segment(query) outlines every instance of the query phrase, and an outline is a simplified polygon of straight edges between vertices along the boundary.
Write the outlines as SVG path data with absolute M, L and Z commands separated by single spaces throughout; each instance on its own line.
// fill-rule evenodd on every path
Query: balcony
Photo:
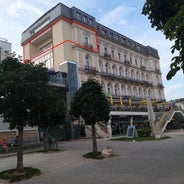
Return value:
M 145 69 L 147 68 L 143 65 L 141 65 L 140 67 L 141 69 Z
M 155 73 L 156 72 L 160 73 L 160 70 L 159 69 L 155 69 Z
M 129 60 L 125 59 L 124 62 L 125 64 L 130 65 L 131 63 Z
M 90 49 L 88 48 L 93 49 L 93 45 L 88 43 L 83 43 L 83 45 L 84 47 Z
M 165 88 L 164 87 L 161 83 L 156 85 L 158 86 L 157 87 L 161 88 Z
M 107 58 L 111 58 L 111 55 L 107 53 L 104 53 L 104 57 Z
M 96 67 L 94 67 L 89 65 L 85 65 L 80 68 L 82 68 L 87 72 L 95 72 L 96 73 L 97 72 Z

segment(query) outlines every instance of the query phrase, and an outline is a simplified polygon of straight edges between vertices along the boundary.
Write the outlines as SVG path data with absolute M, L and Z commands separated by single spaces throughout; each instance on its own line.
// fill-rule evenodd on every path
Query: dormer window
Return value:
M 77 12 L 77 19 L 80 20 L 80 14 L 81 13 Z
M 92 21 L 93 23 L 92 19 L 89 19 L 89 24 L 92 25 Z
M 107 34 L 107 31 L 106 30 L 102 30 L 102 34 L 105 35 Z
M 83 22 L 86 23 L 87 23 L 87 17 L 85 16 L 83 16 Z

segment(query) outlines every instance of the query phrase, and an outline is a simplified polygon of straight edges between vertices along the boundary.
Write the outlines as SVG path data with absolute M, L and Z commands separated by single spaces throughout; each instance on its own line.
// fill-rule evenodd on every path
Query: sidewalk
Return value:
M 30 179 L 19 182 L 21 184 L 61 184 L 59 183 L 70 184 L 77 183 L 84 184 L 98 184 L 96 183 L 105 184 L 178 184 L 183 184 L 184 178 L 183 172 L 184 168 L 183 159 L 184 161 L 184 135 L 182 136 L 178 135 L 167 139 L 155 141 L 130 142 L 118 141 L 111 141 L 103 139 L 97 139 L 98 151 L 100 151 L 108 145 L 112 145 L 114 156 L 108 159 L 96 160 L 83 158 L 83 155 L 91 151 L 92 151 L 92 140 L 81 141 L 83 140 L 74 141 L 60 142 L 58 144 L 61 151 L 49 153 L 37 152 L 24 155 L 24 167 L 28 166 L 40 169 L 43 173 L 39 176 L 36 176 Z M 11 168 L 15 168 L 16 162 L 16 156 L 9 157 L 0 159 L 0 171 Z M 0 183 L 5 184 L 4 180 L 0 180 Z
M 32 146 L 24 148 L 23 153 L 25 154 L 34 152 L 41 151 L 43 149 L 41 145 L 40 146 L 36 145 L 38 146 Z M 0 159 L 3 158 L 14 156 L 18 155 L 17 154 L 17 152 L 13 152 L 12 149 L 9 153 L 5 153 L 5 151 L 0 153 Z

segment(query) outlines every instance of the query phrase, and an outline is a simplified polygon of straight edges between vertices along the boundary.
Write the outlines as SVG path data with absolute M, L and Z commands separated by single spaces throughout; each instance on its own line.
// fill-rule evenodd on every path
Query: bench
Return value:
M 42 145 L 40 141 L 39 142 L 38 138 L 34 137 L 25 137 L 23 141 L 23 149 L 31 148 L 35 148 L 40 146 Z M 7 143 L 9 150 L 9 152 L 13 152 L 14 151 L 13 144 L 13 139 L 9 139 L 8 138 Z M 1 146 L 0 148 L 0 153 L 4 153 L 2 154 L 6 153 L 5 148 L 4 150 Z

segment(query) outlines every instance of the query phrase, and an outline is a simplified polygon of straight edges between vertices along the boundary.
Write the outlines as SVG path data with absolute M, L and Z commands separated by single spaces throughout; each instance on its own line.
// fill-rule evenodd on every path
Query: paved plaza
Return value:
M 39 152 L 26 154 L 24 156 L 24 166 L 29 166 L 40 169 L 43 175 L 34 177 L 32 179 L 19 182 L 21 184 L 184 184 L 184 135 L 177 134 L 172 134 L 171 138 L 159 141 L 129 142 L 112 141 L 101 139 L 98 140 L 98 150 L 100 151 L 109 144 L 113 147 L 114 157 L 101 160 L 95 160 L 83 158 L 82 155 L 92 150 L 92 144 L 91 140 L 82 140 L 63 142 L 59 143 L 61 151 L 53 153 L 47 153 L 47 154 Z M 15 168 L 16 164 L 16 156 L 10 156 L 12 157 L 0 158 L 0 169 L 1 171 L 6 169 Z M 8 183 L 3 180 L 0 180 L 0 184 Z

